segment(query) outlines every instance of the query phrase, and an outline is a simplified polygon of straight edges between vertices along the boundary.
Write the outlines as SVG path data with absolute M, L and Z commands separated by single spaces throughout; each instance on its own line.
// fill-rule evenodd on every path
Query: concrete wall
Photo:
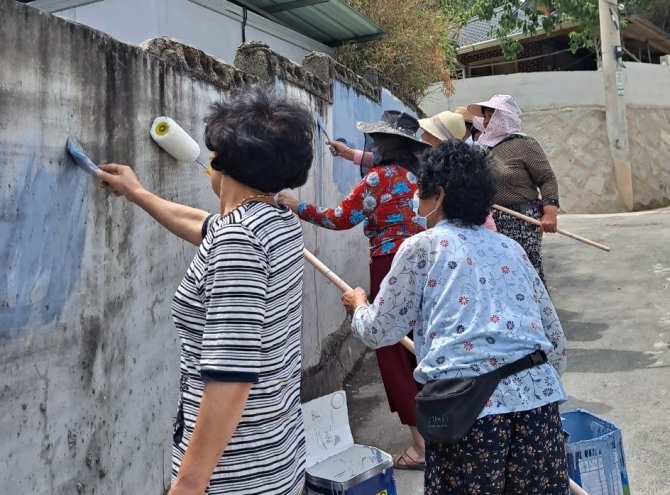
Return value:
M 323 116 L 330 133 L 357 139 L 351 123 L 357 118 L 377 119 L 384 105 L 411 110 L 375 80 L 363 79 L 318 53 L 299 66 L 258 43 L 247 43 L 236 52 L 236 67 L 226 65 L 193 48 L 163 38 L 139 46 L 126 45 L 96 31 L 9 0 L 0 0 L 0 213 L 0 374 L 4 377 L 0 405 L 0 430 L 5 433 L 0 449 L 0 492 L 42 494 L 160 494 L 170 477 L 171 427 L 177 398 L 178 342 L 170 314 L 171 298 L 196 251 L 194 247 L 168 234 L 140 209 L 102 191 L 65 155 L 66 136 L 77 136 L 93 160 L 130 163 L 147 188 L 168 199 L 215 211 L 218 204 L 199 166 L 176 164 L 149 137 L 150 122 L 158 115 L 170 115 L 200 142 L 206 160 L 202 122 L 210 102 L 235 85 L 261 79 L 277 85 Z M 349 335 L 337 289 L 306 265 L 303 342 L 304 368 L 303 395 L 308 398 L 337 388 L 364 348 Z M 368 251 L 361 229 L 337 233 L 305 225 L 306 246 L 352 285 L 367 285 Z M 296 194 L 332 207 L 343 197 L 343 190 L 355 181 L 356 167 L 333 161 L 320 136 L 315 139 L 315 162 L 308 184 Z M 318 78 L 307 66 L 318 72 L 329 79 Z
M 433 86 L 420 106 L 429 115 L 457 106 L 485 100 L 495 93 L 513 94 L 523 111 L 523 131 L 537 139 L 543 147 L 558 177 L 562 210 L 572 213 L 606 213 L 626 211 L 616 187 L 613 166 L 606 134 L 604 85 L 601 72 L 584 71 L 580 72 L 542 72 L 464 79 L 456 82 L 454 95 L 449 99 L 443 96 L 438 85 Z M 670 204 L 670 96 L 670 67 L 626 62 L 624 97 L 628 108 L 627 118 L 633 177 L 635 209 L 648 209 Z
M 139 44 L 148 39 L 165 36 L 174 38 L 191 45 L 230 63 L 234 58 L 236 48 L 242 41 L 243 8 L 223 0 L 105 0 L 73 2 L 83 4 L 72 8 L 61 0 L 37 0 L 32 5 L 63 17 L 102 31 L 125 43 Z M 251 12 L 247 12 L 245 41 L 256 40 L 265 42 L 276 52 L 298 63 L 310 52 L 317 51 L 332 54 L 333 50 L 327 46 Z

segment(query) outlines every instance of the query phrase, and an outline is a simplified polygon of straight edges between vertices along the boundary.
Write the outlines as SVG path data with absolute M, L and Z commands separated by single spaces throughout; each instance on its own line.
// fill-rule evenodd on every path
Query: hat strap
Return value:
M 433 116 L 431 120 L 436 127 L 446 138 L 447 139 L 456 139 L 446 126 L 437 115 Z

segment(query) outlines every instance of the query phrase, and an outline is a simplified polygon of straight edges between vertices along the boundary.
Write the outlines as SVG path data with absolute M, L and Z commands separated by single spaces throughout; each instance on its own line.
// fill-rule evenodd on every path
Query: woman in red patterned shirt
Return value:
M 398 111 L 385 111 L 378 123 L 357 123 L 356 127 L 372 139 L 377 163 L 366 173 L 361 181 L 347 197 L 335 208 L 326 208 L 301 202 L 289 195 L 281 192 L 277 200 L 293 210 L 301 219 L 320 226 L 335 230 L 347 230 L 364 221 L 364 232 L 370 243 L 370 297 L 374 298 L 384 277 L 390 268 L 394 255 L 403 241 L 423 229 L 413 221 L 412 199 L 417 188 L 418 155 L 430 146 L 416 137 L 415 133 L 419 128 L 418 120 L 407 113 Z M 416 429 L 416 416 L 414 399 L 421 386 L 413 379 L 413 372 L 417 364 L 415 356 L 399 344 L 376 350 L 380 371 L 391 410 L 398 413 L 401 422 L 410 427 L 414 444 L 393 457 L 396 469 L 423 469 L 425 448 L 423 439 Z

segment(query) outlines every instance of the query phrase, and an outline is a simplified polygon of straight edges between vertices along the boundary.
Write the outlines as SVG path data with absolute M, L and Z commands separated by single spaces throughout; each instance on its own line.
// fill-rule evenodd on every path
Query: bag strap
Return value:
M 548 358 L 543 350 L 537 350 L 527 356 L 504 366 L 496 370 L 499 377 L 501 379 L 505 378 L 520 371 L 534 367 L 548 362 Z

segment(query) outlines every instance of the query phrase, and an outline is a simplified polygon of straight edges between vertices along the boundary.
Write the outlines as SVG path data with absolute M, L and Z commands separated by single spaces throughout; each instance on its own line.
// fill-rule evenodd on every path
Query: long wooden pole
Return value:
M 562 229 L 558 228 L 557 232 L 561 234 L 584 243 L 603 250 L 609 252 L 611 249 L 607 246 Z M 536 225 L 541 226 L 541 222 L 536 219 L 507 208 L 494 204 L 493 207 L 497 210 L 519 218 Z
M 338 288 L 343 292 L 352 290 L 354 289 L 341 279 L 338 275 L 333 272 L 322 262 L 314 255 L 306 249 L 304 249 L 303 254 L 305 259 L 311 264 Z M 400 342 L 406 349 L 415 354 L 415 350 L 413 341 L 407 337 L 404 337 Z

